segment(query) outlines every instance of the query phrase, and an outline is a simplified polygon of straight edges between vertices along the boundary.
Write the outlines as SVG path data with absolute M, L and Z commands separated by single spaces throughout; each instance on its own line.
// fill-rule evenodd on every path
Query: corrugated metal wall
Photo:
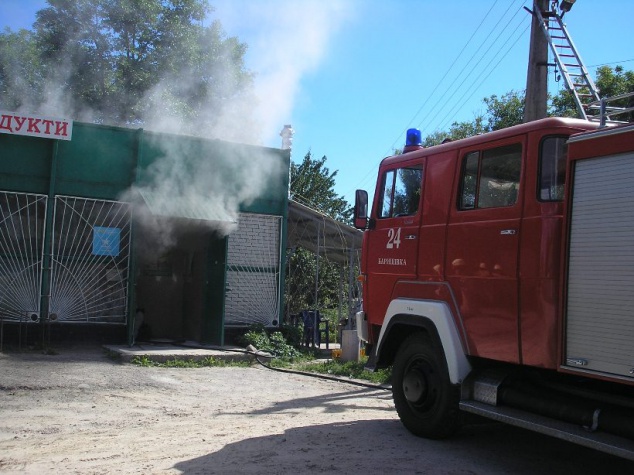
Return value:
M 576 163 L 574 178 L 574 191 L 571 221 L 568 285 L 566 357 L 568 365 L 611 374 L 632 377 L 631 371 L 634 367 L 634 316 L 626 310 L 634 307 L 634 164 L 634 154 L 628 154 L 602 158 L 581 160 Z

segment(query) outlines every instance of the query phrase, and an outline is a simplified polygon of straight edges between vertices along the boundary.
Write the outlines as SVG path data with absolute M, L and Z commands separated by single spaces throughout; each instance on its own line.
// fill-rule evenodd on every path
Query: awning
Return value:
M 328 258 L 329 260 L 341 263 L 349 263 L 350 254 L 361 250 L 363 233 L 355 228 L 340 222 L 320 212 L 289 199 L 288 224 L 288 247 L 301 247 Z
M 191 195 L 179 196 L 166 196 L 162 193 L 158 193 L 145 188 L 136 188 L 152 215 L 156 216 L 182 218 L 196 220 L 201 220 L 220 223 L 233 224 L 237 224 L 237 218 L 227 211 L 222 204 L 211 198 Z

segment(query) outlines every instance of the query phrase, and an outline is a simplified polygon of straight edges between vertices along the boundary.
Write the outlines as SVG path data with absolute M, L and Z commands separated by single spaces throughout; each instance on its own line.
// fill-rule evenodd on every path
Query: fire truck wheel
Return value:
M 392 384 L 395 407 L 402 422 L 409 431 L 418 436 L 435 439 L 446 438 L 453 434 L 460 424 L 460 412 L 458 406 L 460 395 L 459 385 L 451 384 L 442 352 L 433 348 L 430 338 L 421 334 L 411 336 L 403 343 L 398 352 L 393 367 Z

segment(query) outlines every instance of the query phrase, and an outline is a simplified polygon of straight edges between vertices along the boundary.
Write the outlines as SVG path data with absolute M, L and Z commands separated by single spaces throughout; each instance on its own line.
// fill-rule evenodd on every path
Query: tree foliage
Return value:
M 477 115 L 472 121 L 454 122 L 447 131 L 436 131 L 426 137 L 423 141 L 424 146 L 436 145 L 447 139 L 455 140 L 509 127 L 523 122 L 525 95 L 524 91 L 511 91 L 499 97 L 492 95 L 483 99 L 486 109 L 485 114 Z M 611 97 L 634 91 L 634 71 L 624 71 L 622 65 L 611 68 L 607 66 L 598 67 L 595 83 L 602 97 Z M 552 97 L 549 107 L 549 115 L 561 117 L 577 117 L 577 111 L 572 94 L 566 90 L 562 90 L 556 96 Z M 634 101 L 626 99 L 614 104 L 623 107 L 632 107 Z
M 352 209 L 345 199 L 337 195 L 334 189 L 337 171 L 331 172 L 326 165 L 327 156 L 324 156 L 320 159 L 314 159 L 309 151 L 300 164 L 291 163 L 290 177 L 291 183 L 290 188 L 291 198 L 298 202 L 317 210 L 341 222 L 350 223 L 352 214 Z
M 39 52 L 32 32 L 25 30 L 13 32 L 7 29 L 0 36 L 0 108 L 11 110 L 17 109 L 25 97 L 42 98 L 44 81 Z
M 511 91 L 499 97 L 495 95 L 484 98 L 483 102 L 486 106 L 486 113 L 478 115 L 471 121 L 456 122 L 452 123 L 448 131 L 437 131 L 427 136 L 423 141 L 424 146 L 438 145 L 445 140 L 457 140 L 512 126 L 523 122 L 524 104 L 524 92 Z
M 153 117 L 171 117 L 189 124 L 196 124 L 194 131 L 217 129 L 220 118 L 231 112 L 236 100 L 250 101 L 254 76 L 243 65 L 247 46 L 234 37 L 227 37 L 218 20 L 205 27 L 203 22 L 212 11 L 207 0 L 47 0 L 47 7 L 37 12 L 33 31 L 5 32 L 0 35 L 0 108 L 12 110 L 22 109 L 44 111 L 48 108 L 62 109 L 74 118 L 118 125 L 144 125 Z
M 338 307 L 339 303 L 340 289 L 347 295 L 347 283 L 342 282 L 343 290 L 340 286 L 341 267 L 336 263 L 331 261 L 322 253 L 319 257 L 319 271 L 317 275 L 317 257 L 315 253 L 303 248 L 295 248 L 290 251 L 288 260 L 285 295 L 287 308 L 291 314 L 310 309 L 319 309 L 323 314 L 325 309 L 334 309 Z
M 341 282 L 341 266 L 328 259 L 327 253 L 322 251 L 319 257 L 312 251 L 301 248 L 291 249 L 289 254 L 286 281 L 286 305 L 290 314 L 309 309 L 319 309 L 323 314 L 325 309 L 333 309 L 338 307 L 341 289 L 347 295 L 347 282 Z M 351 219 L 352 209 L 344 198 L 335 193 L 334 188 L 337 171 L 331 172 L 326 165 L 327 158 L 315 159 L 309 150 L 300 164 L 291 163 L 290 179 L 291 179 L 290 191 L 292 199 L 323 213 L 341 222 L 349 223 Z M 317 268 L 319 264 L 319 274 L 317 279 Z
M 452 123 L 448 131 L 436 131 L 424 138 L 422 143 L 424 147 L 428 147 L 439 144 L 446 140 L 457 140 L 484 133 L 488 131 L 485 123 L 485 119 L 483 115 L 477 115 L 471 123 L 470 121 L 456 122 Z
M 523 122 L 524 114 L 524 110 L 525 96 L 524 92 L 511 91 L 498 98 L 496 94 L 482 100 L 487 105 L 487 131 L 491 131 L 503 129 Z
M 622 66 L 617 65 L 615 68 L 604 66 L 598 68 L 595 83 L 601 97 L 612 97 L 631 92 L 634 92 L 634 71 L 625 71 Z M 577 117 L 577 111 L 572 93 L 567 90 L 562 90 L 558 95 L 553 98 L 550 111 L 550 115 L 554 116 L 569 117 Z M 612 104 L 617 106 L 626 107 L 631 107 L 629 100 L 625 100 L 621 102 Z

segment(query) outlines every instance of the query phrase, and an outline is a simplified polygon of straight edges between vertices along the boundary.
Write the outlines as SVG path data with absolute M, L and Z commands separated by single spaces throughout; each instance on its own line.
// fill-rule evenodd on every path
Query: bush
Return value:
M 287 343 L 295 348 L 299 348 L 302 345 L 303 329 L 301 326 L 297 326 L 285 324 L 281 325 L 279 330 L 284 337 Z
M 254 328 L 246 333 L 241 339 L 244 346 L 252 345 L 259 350 L 267 352 L 279 358 L 291 359 L 301 356 L 301 352 L 287 342 L 284 336 L 280 331 L 276 331 L 269 335 L 265 329 Z

